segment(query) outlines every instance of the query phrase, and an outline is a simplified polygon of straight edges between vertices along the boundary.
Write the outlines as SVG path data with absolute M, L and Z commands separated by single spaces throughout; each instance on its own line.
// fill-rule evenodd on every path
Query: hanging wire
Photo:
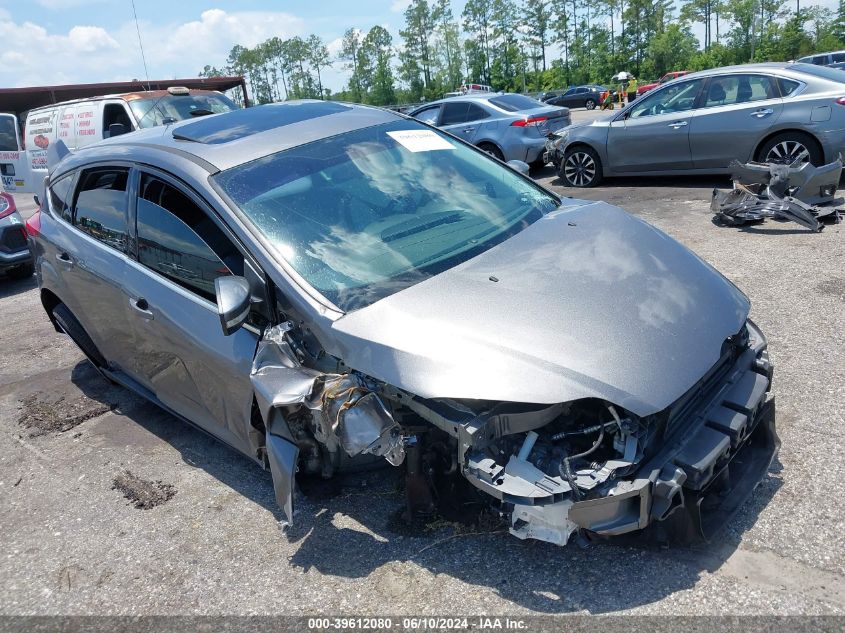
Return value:
M 151 90 L 151 85 L 150 83 L 148 70 L 140 32 L 135 4 L 134 0 L 130 0 L 132 6 L 138 40 L 144 68 L 146 80 L 147 80 L 147 91 Z

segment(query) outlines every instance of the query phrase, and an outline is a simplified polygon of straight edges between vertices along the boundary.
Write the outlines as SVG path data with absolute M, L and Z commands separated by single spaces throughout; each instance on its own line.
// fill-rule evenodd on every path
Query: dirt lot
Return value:
M 397 478 L 388 471 L 349 479 L 300 499 L 296 528 L 282 533 L 269 475 L 218 443 L 99 377 L 65 337 L 54 333 L 41 309 L 34 281 L 0 281 L 0 320 L 3 324 L 0 364 L 0 529 L 4 544 L 0 565 L 0 614 L 78 614 L 323 613 L 424 614 L 615 613 L 625 611 L 660 614 L 845 613 L 845 514 L 840 497 L 845 474 L 845 345 L 845 224 L 812 235 L 797 225 L 772 223 L 745 230 L 716 227 L 707 212 L 711 187 L 728 182 L 710 179 L 676 181 L 628 179 L 578 194 L 619 204 L 679 239 L 737 283 L 752 298 L 753 317 L 768 335 L 776 367 L 774 387 L 782 449 L 774 468 L 715 544 L 688 549 L 605 546 L 559 548 L 498 533 L 473 533 L 444 521 L 419 535 L 397 530 L 393 518 L 402 505 Z M 555 188 L 558 182 L 549 169 L 537 176 Z

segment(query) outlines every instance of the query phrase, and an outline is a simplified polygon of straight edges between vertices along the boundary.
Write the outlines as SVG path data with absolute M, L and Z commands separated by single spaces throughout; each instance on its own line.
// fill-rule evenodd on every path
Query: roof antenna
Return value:
M 141 54 L 147 81 L 147 90 L 150 91 L 151 89 L 148 70 L 143 47 L 138 21 L 134 0 L 130 0 L 132 6 L 133 12 L 139 44 Z

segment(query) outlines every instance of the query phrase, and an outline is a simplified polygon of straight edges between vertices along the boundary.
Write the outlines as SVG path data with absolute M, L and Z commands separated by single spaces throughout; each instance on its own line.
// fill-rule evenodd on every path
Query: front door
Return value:
M 228 336 L 223 335 L 215 301 L 214 281 L 219 275 L 244 275 L 244 257 L 232 238 L 203 200 L 168 176 L 157 172 L 140 172 L 135 207 L 137 256 L 126 277 L 126 301 L 135 335 L 134 371 L 161 402 L 177 413 L 246 453 L 250 453 L 247 432 L 253 394 L 249 376 L 258 340 L 257 331 L 247 326 Z
M 654 91 L 636 102 L 611 122 L 608 135 L 607 155 L 611 169 L 616 173 L 681 170 L 693 168 L 689 140 L 689 127 L 703 81 L 697 80 L 674 82 Z

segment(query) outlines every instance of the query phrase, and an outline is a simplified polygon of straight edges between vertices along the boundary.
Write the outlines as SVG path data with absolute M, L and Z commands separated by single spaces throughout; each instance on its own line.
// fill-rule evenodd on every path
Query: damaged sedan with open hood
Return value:
M 659 537 L 709 535 L 742 503 L 765 474 L 778 446 L 770 388 L 772 373 L 765 336 L 748 318 L 749 299 L 708 264 L 662 232 L 606 203 L 561 199 L 522 174 L 523 165 L 506 165 L 449 134 L 397 114 L 363 106 L 304 101 L 256 107 L 120 136 L 65 157 L 52 167 L 40 211 L 29 221 L 43 305 L 57 329 L 70 335 L 102 373 L 224 441 L 270 470 L 277 500 L 288 523 L 295 520 L 296 474 L 330 477 L 362 464 L 404 468 L 409 517 L 431 513 L 457 481 L 501 517 L 515 536 L 565 544 L 576 534 L 599 539 L 645 530 Z

